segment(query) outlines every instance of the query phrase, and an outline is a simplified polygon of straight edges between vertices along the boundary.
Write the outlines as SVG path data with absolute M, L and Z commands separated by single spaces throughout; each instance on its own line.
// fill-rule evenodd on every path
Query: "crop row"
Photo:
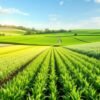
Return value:
M 37 72 L 41 69 L 42 65 L 44 62 L 46 63 L 45 61 L 48 51 L 44 52 L 43 54 L 39 55 L 39 57 L 37 58 L 24 69 L 23 72 L 19 73 L 15 78 L 12 78 L 14 79 L 10 81 L 2 87 L 0 91 L 0 95 L 1 99 L 6 100 L 7 100 L 8 97 L 8 100 L 12 99 L 13 100 L 20 100 L 25 97 L 29 95 L 31 90 L 30 85 L 33 85 L 31 81 L 34 81 L 35 83 L 34 78 L 34 77 L 38 76 L 36 74 L 40 72 Z
M 88 57 L 88 56 L 71 51 L 68 49 L 63 48 L 59 47 L 51 47 L 41 54 L 35 59 L 27 65 L 27 67 L 11 80 L 6 83 L 0 90 L 0 99 L 3 100 L 100 100 L 100 65 L 99 61 L 93 58 Z
M 93 70 L 88 68 L 88 66 L 83 64 L 83 60 L 85 64 L 86 63 L 88 62 L 84 61 L 85 60 L 81 58 L 81 55 L 79 59 L 77 59 L 78 57 L 73 54 L 71 55 L 73 56 L 70 56 L 71 52 L 70 53 L 63 49 L 60 49 L 62 50 L 58 50 L 62 52 L 61 53 L 60 55 L 64 54 L 64 56 L 62 56 L 63 63 L 65 63 L 67 67 L 67 69 L 69 69 L 70 74 L 72 78 L 72 80 L 76 80 L 74 81 L 74 85 L 76 82 L 76 86 L 79 91 L 80 89 L 81 96 L 82 94 L 81 98 L 87 99 L 91 100 L 91 99 L 93 100 L 99 97 L 100 95 L 100 79 L 99 81 L 100 77 L 100 73 L 98 74 L 92 72 Z M 91 67 L 97 67 L 92 65 L 91 65 Z M 98 71 L 100 72 L 99 68 Z M 80 62 L 79 60 L 80 58 Z
M 100 43 L 92 43 L 88 44 L 80 45 L 76 46 L 78 45 L 69 47 L 69 49 L 80 53 L 85 54 L 91 57 L 93 57 L 99 59 L 100 59 Z
M 8 75 L 18 69 L 29 61 L 35 56 L 39 53 L 49 47 L 45 47 L 45 46 L 41 48 L 39 47 L 27 47 L 27 50 L 25 47 L 24 49 L 13 52 L 12 53 L 4 54 L 0 57 L 0 81 L 8 76 L 10 76 Z

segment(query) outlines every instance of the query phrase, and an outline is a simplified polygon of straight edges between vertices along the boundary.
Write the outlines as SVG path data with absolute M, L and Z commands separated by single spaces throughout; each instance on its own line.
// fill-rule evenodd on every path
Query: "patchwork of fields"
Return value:
M 71 32 L 62 33 L 46 34 L 44 34 L 24 35 L 25 31 L 14 29 L 2 29 L 1 28 L 0 33 L 5 33 L 5 36 L 0 35 L 0 90 L 0 100 L 100 100 L 100 34 L 100 30 L 74 30 Z M 73 34 L 77 34 L 76 36 Z
M 82 44 L 87 43 L 96 42 L 100 41 L 100 37 L 99 35 L 95 36 L 89 35 L 91 36 L 85 35 L 86 36 L 81 35 L 79 36 L 75 36 L 67 34 L 58 34 L 58 35 L 56 34 L 52 35 L 54 34 L 49 35 L 49 34 L 45 35 L 37 35 L 23 36 L 0 36 L 0 43 L 13 44 L 18 44 L 33 45 L 64 45 L 62 46 L 77 44 Z M 63 41 L 60 43 L 58 43 L 59 38 L 60 39 Z
M 19 45 L 13 46 L 15 45 L 10 45 L 6 47 L 0 47 L 0 100 L 100 100 L 100 61 L 99 57 L 95 56 L 94 55 L 100 55 L 100 43 L 95 43 L 95 45 L 94 46 L 89 44 L 91 46 L 85 45 L 82 47 L 78 46 L 77 45 L 75 49 L 74 46 L 70 47 L 65 47 L 45 46 L 31 46 Z M 90 54 L 93 54 L 93 56 L 90 56 Z M 84 48 L 88 47 L 88 49 Z
M 56 33 L 48 33 L 42 34 L 44 33 L 38 34 L 28 35 L 24 35 L 25 31 L 20 30 L 16 29 L 9 29 L 5 30 L 7 29 L 2 30 L 4 29 L 0 30 L 0 33 L 4 32 L 6 34 L 10 33 L 9 34 L 11 35 L 1 36 L 0 37 L 0 43 L 11 44 L 16 44 L 31 45 L 43 45 L 41 46 L 48 45 L 62 45 L 64 46 L 76 44 L 82 44 L 87 43 L 96 42 L 100 41 L 100 30 L 73 30 L 72 32 Z M 61 42 L 62 41 L 61 43 L 58 42 L 60 38 Z M 74 35 L 77 34 L 76 36 Z

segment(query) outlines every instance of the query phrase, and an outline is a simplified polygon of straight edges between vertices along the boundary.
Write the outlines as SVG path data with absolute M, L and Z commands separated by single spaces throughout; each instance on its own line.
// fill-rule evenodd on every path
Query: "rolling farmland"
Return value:
M 0 100 L 100 100 L 100 0 L 42 0 L 0 0 Z
M 0 47 L 0 100 L 100 100 L 100 60 L 97 58 L 90 57 L 90 56 L 83 53 L 72 50 L 72 48 L 66 47 L 45 46 L 37 46 L 13 45 L 9 45 L 11 46 L 4 47 Z M 94 50 L 99 47 L 98 42 L 96 46 L 95 44 Z M 90 49 L 87 49 L 91 51 L 91 46 Z
M 69 33 L 70 32 L 65 33 L 45 34 L 25 35 L 21 34 L 18 32 L 19 35 L 16 36 L 16 32 L 15 30 L 11 30 L 14 35 L 10 36 L 6 35 L 7 36 L 0 36 L 0 44 L 1 42 L 0 49 L 0 100 L 100 100 L 100 39 L 99 30 L 91 30 L 93 31 L 87 30 L 74 30 L 73 32 Z M 75 37 L 74 35 L 75 33 L 79 34 Z M 59 43 L 58 39 L 62 41 Z M 9 32 L 6 29 L 5 31 Z
M 11 36 L 17 36 L 22 35 L 26 32 L 24 30 L 20 30 L 15 28 L 9 28 L 5 27 L 7 28 L 3 27 L 0 27 L 0 35 Z
M 52 33 L 38 34 L 28 35 L 20 34 L 20 31 L 19 33 L 20 35 L 15 36 L 17 35 L 8 36 L 10 35 L 6 36 L 0 36 L 0 43 L 9 44 L 14 44 L 29 45 L 40 45 L 44 46 L 45 45 L 49 46 L 56 45 L 62 45 L 64 46 L 78 44 L 82 44 L 86 43 L 99 42 L 100 40 L 100 35 L 99 30 L 92 30 L 94 31 L 90 30 L 92 31 L 88 30 L 73 30 L 72 32 L 56 33 Z M 62 40 L 62 43 L 58 43 L 59 38 L 60 39 Z M 77 33 L 77 36 L 74 36 L 75 33 Z M 13 33 L 13 29 L 11 35 L 12 33 L 15 34 L 16 34 L 16 30 L 15 33 Z

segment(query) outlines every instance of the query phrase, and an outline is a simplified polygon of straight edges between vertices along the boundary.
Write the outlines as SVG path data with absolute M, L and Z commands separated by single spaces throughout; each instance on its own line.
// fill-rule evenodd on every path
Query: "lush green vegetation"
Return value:
M 58 44 L 61 45 L 65 45 L 80 44 L 94 42 L 100 41 L 100 36 L 90 36 L 92 35 L 88 36 L 89 35 L 82 36 L 84 35 L 80 36 L 73 36 L 73 34 L 61 33 L 57 34 L 57 33 L 55 34 L 45 34 L 41 35 L 40 33 L 40 35 L 36 35 L 22 36 L 0 36 L 0 42 L 2 43 L 6 43 L 21 44 L 25 44 L 40 45 L 54 45 Z M 58 42 L 60 38 L 61 42 L 62 41 L 61 43 Z
M 86 55 L 75 52 L 66 48 L 60 47 L 39 46 L 26 46 L 22 45 L 24 46 L 15 46 L 1 47 L 0 50 L 0 60 L 0 70 L 0 86 L 1 84 L 0 93 L 0 99 L 3 100 L 100 100 L 100 63 L 99 59 L 92 58 Z M 98 47 L 98 44 L 95 46 Z
M 44 30 L 38 30 L 25 28 L 20 26 L 19 27 L 13 26 L 5 26 L 0 27 L 0 32 L 1 34 L 0 39 L 0 43 L 18 44 L 24 44 L 39 45 L 65 45 L 80 44 L 95 42 L 100 41 L 100 30 L 71 30 L 67 31 L 63 30 L 51 30 L 47 29 L 43 31 Z M 5 35 L 2 34 L 4 33 Z
M 0 100 L 100 100 L 100 35 L 99 30 L 75 30 L 69 31 L 59 30 L 55 31 L 51 30 L 45 30 L 44 33 L 40 31 L 38 31 L 38 33 L 33 34 L 33 32 L 38 30 L 32 29 L 27 29 L 23 27 L 14 27 L 13 25 L 14 30 L 3 30 L 8 34 L 4 36 L 0 36 L 0 44 L 1 42 L 0 49 Z M 9 36 L 8 32 L 9 33 L 11 34 L 15 34 L 16 35 Z M 58 32 L 63 31 L 62 34 Z M 29 34 L 31 30 L 32 34 Z M 25 32 L 23 33 L 19 33 L 21 32 Z M 17 45 L 20 44 L 22 45 Z
M 0 66 L 1 64 L 0 69 L 1 69 L 0 74 L 0 80 L 4 79 L 6 77 L 12 72 L 13 72 L 17 69 L 21 69 L 19 68 L 27 63 L 26 62 L 30 61 L 35 56 L 41 52 L 43 50 L 47 48 L 48 47 L 43 46 L 45 47 L 40 48 L 39 46 L 35 47 L 27 46 L 20 46 L 14 47 L 16 46 L 12 46 L 10 47 L 4 47 L 0 49 Z
M 85 54 L 91 57 L 96 57 L 94 58 L 100 59 L 100 42 L 95 42 L 97 43 L 91 43 L 79 45 L 71 46 L 69 46 L 69 49 L 77 52 Z

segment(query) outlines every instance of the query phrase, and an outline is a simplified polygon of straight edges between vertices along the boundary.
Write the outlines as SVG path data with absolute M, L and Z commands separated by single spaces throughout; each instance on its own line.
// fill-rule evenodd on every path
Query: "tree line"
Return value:
M 61 33 L 68 32 L 72 32 L 72 30 L 58 29 L 60 30 L 52 30 L 47 28 L 43 30 L 41 30 L 33 28 L 29 28 L 22 26 L 8 25 L 0 25 L 0 28 L 3 28 L 1 27 L 6 28 L 11 28 L 23 30 L 25 31 L 25 34 L 23 35 L 28 35 L 39 34 L 43 34 L 56 33 Z

